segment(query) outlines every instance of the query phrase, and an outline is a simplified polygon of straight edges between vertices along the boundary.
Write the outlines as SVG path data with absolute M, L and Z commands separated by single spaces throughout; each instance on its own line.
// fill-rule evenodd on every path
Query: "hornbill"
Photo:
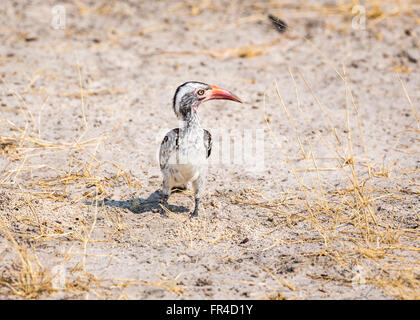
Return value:
M 167 200 L 171 193 L 175 189 L 187 189 L 191 184 L 195 194 L 195 208 L 189 217 L 194 217 L 198 216 L 199 204 L 205 182 L 207 171 L 207 158 L 211 155 L 212 141 L 210 132 L 202 128 L 199 121 L 198 109 L 201 104 L 206 101 L 216 99 L 225 99 L 242 103 L 240 99 L 230 92 L 226 90 L 213 85 L 209 85 L 201 82 L 187 82 L 177 87 L 173 100 L 173 109 L 176 115 L 183 123 L 182 128 L 176 128 L 167 133 L 162 142 L 160 147 L 159 160 L 163 178 L 161 193 L 160 208 L 160 212 L 162 216 L 167 216 L 163 206 L 167 206 Z

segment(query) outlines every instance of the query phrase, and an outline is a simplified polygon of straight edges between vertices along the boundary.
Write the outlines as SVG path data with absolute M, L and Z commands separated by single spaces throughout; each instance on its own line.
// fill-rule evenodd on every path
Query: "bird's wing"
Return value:
M 159 160 L 161 169 L 163 169 L 166 165 L 169 159 L 170 155 L 178 149 L 179 133 L 179 128 L 176 128 L 171 130 L 171 131 L 167 133 L 162 142 L 160 147 Z
M 206 149 L 207 153 L 207 158 L 211 155 L 212 145 L 212 138 L 210 132 L 204 129 L 204 145 Z

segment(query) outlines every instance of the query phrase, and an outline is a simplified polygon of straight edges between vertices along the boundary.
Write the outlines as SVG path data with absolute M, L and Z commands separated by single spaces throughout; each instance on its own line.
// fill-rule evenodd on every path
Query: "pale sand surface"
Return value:
M 51 27 L 53 1 L 5 1 L 0 8 L 0 184 L 0 298 L 104 299 L 115 298 L 144 299 L 419 299 L 419 237 L 420 99 L 419 3 L 404 0 L 405 6 L 372 6 L 373 1 L 365 1 L 367 18 L 365 31 L 352 28 L 351 6 L 336 6 L 333 1 L 260 1 L 203 1 L 186 3 L 175 1 L 115 1 L 65 1 L 66 25 L 62 31 Z M 234 92 L 244 101 L 243 105 L 224 101 L 207 102 L 200 107 L 201 124 L 213 134 L 214 146 L 206 188 L 198 219 L 188 219 L 194 203 L 191 195 L 179 193 L 170 197 L 170 218 L 161 218 L 156 209 L 161 178 L 156 153 L 165 132 L 179 125 L 170 105 L 176 86 L 191 79 L 217 85 Z M 262 167 L 257 171 L 252 162 L 234 161 L 224 153 L 220 144 L 223 135 L 241 136 L 263 134 Z M 266 17 L 269 13 L 283 18 L 291 28 L 283 35 L 276 31 Z

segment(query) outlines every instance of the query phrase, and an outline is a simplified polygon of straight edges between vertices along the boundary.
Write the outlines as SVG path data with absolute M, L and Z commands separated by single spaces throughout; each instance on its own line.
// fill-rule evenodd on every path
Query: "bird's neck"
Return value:
M 201 128 L 200 121 L 198 114 L 195 112 L 193 112 L 190 118 L 186 120 L 184 120 L 184 125 L 182 126 L 186 129 L 192 129 Z

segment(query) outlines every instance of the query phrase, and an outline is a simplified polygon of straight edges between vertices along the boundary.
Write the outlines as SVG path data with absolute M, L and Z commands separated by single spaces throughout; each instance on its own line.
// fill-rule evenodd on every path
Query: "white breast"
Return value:
M 187 185 L 188 183 L 197 179 L 202 171 L 207 167 L 207 163 L 206 150 L 203 141 L 204 130 L 200 128 L 193 128 L 193 130 L 185 130 L 180 134 L 178 144 L 178 151 L 171 154 L 168 160 L 168 169 L 170 170 L 172 178 L 175 184 Z

